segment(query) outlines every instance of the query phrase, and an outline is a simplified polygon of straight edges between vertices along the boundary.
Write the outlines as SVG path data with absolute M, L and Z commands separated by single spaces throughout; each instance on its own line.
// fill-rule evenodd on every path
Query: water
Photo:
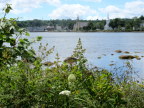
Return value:
M 44 44 L 48 43 L 50 48 L 53 46 L 55 46 L 55 50 L 53 54 L 48 58 L 47 57 L 47 61 L 53 61 L 55 57 L 55 54 L 58 52 L 61 59 L 62 60 L 63 60 L 67 57 L 71 56 L 73 50 L 76 46 L 78 39 L 81 38 L 83 46 L 86 50 L 86 52 L 85 56 L 87 57 L 89 64 L 100 67 L 105 68 L 110 70 L 114 68 L 112 67 L 119 67 L 123 66 L 126 61 L 127 60 L 120 60 L 119 57 L 121 55 L 126 55 L 123 53 L 120 54 L 113 51 L 117 50 L 128 51 L 129 51 L 131 55 L 133 55 L 144 56 L 144 33 L 101 33 L 103 32 L 95 33 L 72 33 L 74 32 L 65 33 L 61 32 L 63 33 L 36 32 L 37 33 L 31 33 L 32 38 L 33 37 L 38 36 L 43 36 L 43 40 L 41 42 Z M 143 70 L 144 64 L 144 58 L 141 57 L 141 60 L 135 60 L 137 59 L 130 60 L 131 63 L 134 67 L 136 71 L 139 71 L 140 75 L 140 76 L 144 75 L 144 68 Z M 34 47 L 36 50 L 39 44 L 35 44 Z M 113 66 L 109 66 L 110 64 L 114 64 Z M 98 57 L 101 57 L 101 59 L 98 59 Z M 139 52 L 140 53 L 135 53 L 135 52 Z M 113 56 L 110 54 L 114 54 Z

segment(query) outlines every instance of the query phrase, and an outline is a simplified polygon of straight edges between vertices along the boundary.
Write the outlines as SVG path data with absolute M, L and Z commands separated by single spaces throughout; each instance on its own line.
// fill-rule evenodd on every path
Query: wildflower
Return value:
M 69 96 L 71 93 L 71 91 L 65 90 L 63 91 L 62 91 L 58 94 L 60 95 L 64 95 Z
M 73 82 L 77 79 L 76 78 L 74 74 L 70 74 L 68 77 L 68 82 Z

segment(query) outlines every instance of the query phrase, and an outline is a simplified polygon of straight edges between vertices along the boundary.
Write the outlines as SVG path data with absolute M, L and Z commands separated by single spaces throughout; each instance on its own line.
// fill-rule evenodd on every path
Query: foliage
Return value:
M 29 47 L 32 43 L 36 41 L 40 41 L 41 39 L 41 37 L 37 37 L 37 39 L 33 41 L 30 41 L 26 38 L 22 38 L 23 35 L 28 36 L 29 36 L 29 33 L 24 29 L 19 28 L 16 22 L 16 19 L 12 18 L 8 19 L 6 19 L 6 16 L 10 11 L 12 9 L 10 5 L 8 4 L 7 4 L 5 9 L 4 7 L 4 13 L 5 11 L 4 17 L 0 19 L 1 23 L 0 21 L 0 65 L 4 65 L 9 64 L 9 65 L 16 62 L 18 60 L 16 59 L 24 60 L 32 62 L 35 58 L 34 56 L 35 54 L 34 50 L 29 48 Z
M 1 82 L 0 91 L 0 107 L 6 107 L 4 106 L 11 107 L 42 107 L 59 108 L 57 107 L 64 108 L 77 108 L 81 107 L 96 108 L 119 108 L 123 107 L 130 108 L 132 107 L 139 108 L 139 106 L 143 106 L 143 97 L 144 99 L 143 90 L 143 84 L 139 84 L 131 80 L 125 79 L 122 80 L 118 83 L 116 79 L 112 73 L 104 69 L 94 68 L 88 68 L 86 64 L 87 64 L 86 59 L 84 56 L 85 49 L 83 49 L 82 44 L 80 38 L 74 52 L 73 57 L 77 58 L 77 62 L 72 65 L 68 63 L 60 63 L 57 59 L 53 64 L 53 66 L 48 66 L 44 68 L 43 67 L 41 62 L 42 56 L 38 59 L 32 64 L 25 63 L 21 61 L 17 62 L 17 65 L 10 66 L 9 69 L 2 67 L 0 71 L 0 77 L 1 75 L 0 84 Z
M 18 26 L 26 28 L 27 27 L 35 27 L 48 26 L 52 26 L 56 27 L 56 25 L 58 25 L 62 27 L 64 29 L 66 26 L 69 30 L 73 30 L 73 27 L 76 22 L 76 20 L 70 20 L 72 19 L 64 20 L 41 20 L 35 19 L 33 20 L 21 21 L 17 21 L 18 25 Z
M 87 59 L 84 57 L 85 49 L 83 49 L 81 39 L 78 40 L 78 43 L 72 55 L 73 58 L 77 61 L 73 63 L 60 62 L 58 54 L 57 53 L 56 59 L 51 65 L 43 66 L 43 61 L 51 52 L 52 54 L 53 49 L 47 50 L 48 43 L 44 48 L 40 43 L 38 54 L 33 54 L 29 55 L 31 49 L 27 48 L 32 44 L 28 39 L 18 39 L 18 44 L 15 45 L 5 46 L 2 44 L 5 42 L 13 44 L 7 40 L 12 40 L 13 35 L 16 35 L 16 31 L 10 32 L 10 26 L 14 24 L 8 19 L 4 18 L 3 23 L 10 21 L 9 26 L 4 26 L 4 29 L 1 29 L 1 42 L 2 40 L 1 49 L 1 54 L 5 53 L 9 56 L 3 49 L 10 49 L 8 53 L 16 53 L 11 56 L 5 60 L 6 59 L 2 56 L 0 61 L 7 65 L 1 65 L 0 72 L 0 107 L 3 108 L 7 107 L 10 108 L 71 108 L 122 108 L 143 108 L 144 106 L 143 97 L 144 99 L 144 87 L 143 83 L 139 83 L 133 80 L 131 76 L 132 68 L 128 70 L 124 71 L 124 79 L 119 76 L 117 77 L 110 72 L 104 69 L 100 69 L 96 67 L 90 69 L 87 64 Z M 23 57 L 21 58 L 31 60 L 34 56 L 36 60 L 32 60 L 32 62 L 17 60 L 18 57 Z M 17 36 L 27 32 L 19 31 Z M 15 25 L 13 30 L 17 30 L 17 26 Z M 11 9 L 8 4 L 6 9 Z M 131 66 L 128 62 L 126 66 Z M 7 38 L 3 38 L 4 34 Z M 40 36 L 37 40 L 41 40 Z M 20 53 L 16 54 L 18 50 Z M 10 11 L 6 10 L 6 13 Z
M 113 28 L 113 31 L 115 29 L 119 31 L 124 31 L 120 28 L 124 27 L 125 29 L 125 31 L 139 31 L 142 27 L 141 28 L 141 23 L 143 23 L 143 17 L 142 16 L 138 18 L 136 17 L 135 17 L 131 19 L 124 19 L 116 18 L 110 21 L 110 22 L 109 26 Z

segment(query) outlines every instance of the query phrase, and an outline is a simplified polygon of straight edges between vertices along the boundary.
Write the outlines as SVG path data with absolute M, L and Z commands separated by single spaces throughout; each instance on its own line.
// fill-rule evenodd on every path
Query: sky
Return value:
M 19 18 L 19 20 L 24 20 L 41 19 L 45 20 L 56 19 L 76 19 L 78 15 L 80 19 L 87 20 L 106 19 L 108 14 L 109 14 L 110 19 L 117 18 L 127 18 L 138 17 L 142 15 L 144 15 L 144 0 L 0 0 L 0 6 L 1 10 L 2 8 L 6 2 L 10 3 L 11 4 L 13 9 L 9 15 L 7 16 L 10 17 Z

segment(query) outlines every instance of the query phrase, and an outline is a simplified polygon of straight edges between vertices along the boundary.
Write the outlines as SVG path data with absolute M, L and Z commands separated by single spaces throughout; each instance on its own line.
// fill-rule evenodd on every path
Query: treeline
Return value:
M 139 16 L 141 17 L 136 17 L 129 19 L 131 18 L 119 18 L 111 19 L 109 25 L 112 29 L 112 31 L 143 31 L 144 29 L 144 16 Z M 48 26 L 52 26 L 56 27 L 57 25 L 63 27 L 61 28 L 65 28 L 65 27 L 69 29 L 69 30 L 73 30 L 74 24 L 76 24 L 77 20 L 70 20 L 72 19 L 63 20 L 65 19 L 61 20 L 42 20 L 34 19 L 34 20 L 18 21 L 17 20 L 18 26 L 26 28 L 24 27 L 35 27 Z M 88 24 L 88 25 L 81 28 L 79 29 L 82 31 L 89 31 L 104 30 L 104 27 L 106 23 L 106 20 L 79 20 L 79 22 L 87 22 Z
M 35 27 L 48 26 L 52 26 L 56 27 L 56 25 L 63 27 L 62 28 L 66 27 L 71 30 L 72 30 L 74 25 L 76 22 L 76 20 L 70 20 L 72 19 L 64 20 L 41 20 L 35 19 L 33 20 L 19 21 L 17 21 L 19 27 Z
M 131 19 L 124 19 L 116 18 L 110 21 L 110 22 L 109 26 L 114 30 L 121 31 L 125 30 L 126 31 L 143 31 L 144 29 L 144 16 L 139 16 L 141 17 L 136 18 L 138 17 L 135 17 Z
M 66 27 L 70 30 L 73 30 L 74 24 L 76 24 L 77 20 L 70 20 L 72 19 L 63 20 L 65 19 L 61 20 L 42 20 L 34 19 L 34 20 L 18 21 L 17 22 L 18 26 L 21 27 L 25 28 L 26 27 L 35 27 L 48 26 L 52 26 L 56 27 L 57 25 L 62 27 L 62 28 Z M 92 20 L 94 21 L 88 20 L 79 20 L 79 22 L 87 22 L 88 24 L 88 25 L 82 28 L 79 29 L 81 30 L 86 30 L 84 31 L 93 30 L 99 29 L 102 30 L 104 29 L 104 26 L 106 22 L 105 20 Z

